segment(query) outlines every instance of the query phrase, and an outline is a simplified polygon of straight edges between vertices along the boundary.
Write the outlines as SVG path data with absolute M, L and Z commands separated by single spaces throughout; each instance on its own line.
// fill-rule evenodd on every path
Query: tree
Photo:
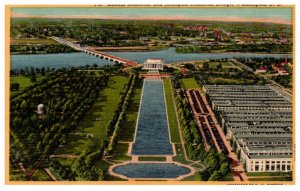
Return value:
M 217 171 L 215 171 L 210 177 L 208 180 L 209 181 L 216 181 L 224 179 L 223 178 L 223 176 L 221 172 Z
M 37 80 L 36 79 L 36 75 L 34 74 L 30 76 L 30 82 L 36 82 Z
M 18 91 L 20 86 L 20 84 L 18 83 L 12 83 L 10 87 L 11 90 L 14 91 Z
M 205 61 L 203 64 L 203 69 L 207 69 L 205 70 L 209 69 L 209 62 Z
M 230 172 L 230 167 L 228 163 L 229 162 L 223 162 L 221 165 L 220 169 L 220 173 L 224 176 L 228 173 Z
M 220 63 L 218 64 L 217 64 L 216 68 L 218 71 L 222 70 L 222 64 Z

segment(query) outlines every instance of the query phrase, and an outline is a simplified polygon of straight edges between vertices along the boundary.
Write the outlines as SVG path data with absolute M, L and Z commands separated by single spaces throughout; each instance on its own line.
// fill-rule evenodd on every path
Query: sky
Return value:
M 33 17 L 56 18 L 87 18 L 110 19 L 153 20 L 205 20 L 228 21 L 239 21 L 243 22 L 247 21 L 252 22 L 269 22 L 287 24 L 292 24 L 292 8 L 286 7 L 258 7 L 260 8 L 252 7 L 220 7 L 176 8 L 159 8 L 155 7 L 150 8 L 140 7 L 131 8 L 89 7 L 32 7 L 23 8 L 19 7 L 17 8 L 12 8 L 11 13 L 12 17 Z

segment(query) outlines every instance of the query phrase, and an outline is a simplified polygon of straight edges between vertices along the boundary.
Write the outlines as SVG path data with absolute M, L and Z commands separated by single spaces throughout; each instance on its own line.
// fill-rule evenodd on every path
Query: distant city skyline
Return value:
M 143 7 L 127 8 L 91 7 L 23 7 L 25 8 L 18 7 L 16 8 L 11 8 L 12 17 L 22 17 L 29 18 L 33 17 L 50 18 L 84 18 L 107 19 L 130 20 L 195 20 L 222 21 L 257 22 L 266 22 L 288 24 L 292 23 L 292 7 L 257 7 L 202 7 L 180 8 L 149 8 Z

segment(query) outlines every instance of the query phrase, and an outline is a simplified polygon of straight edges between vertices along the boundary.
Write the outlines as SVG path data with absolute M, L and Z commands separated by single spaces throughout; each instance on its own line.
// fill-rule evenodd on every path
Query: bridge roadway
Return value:
M 102 59 L 105 59 L 116 63 L 120 63 L 126 66 L 136 66 L 137 64 L 136 62 L 132 61 L 122 58 L 115 56 L 99 51 L 96 50 L 92 48 L 88 48 L 82 47 L 78 44 L 68 41 L 62 38 L 56 37 L 55 38 L 54 36 L 50 38 L 64 45 L 70 46 L 72 48 L 79 51 L 82 51 L 88 54 L 98 57 Z

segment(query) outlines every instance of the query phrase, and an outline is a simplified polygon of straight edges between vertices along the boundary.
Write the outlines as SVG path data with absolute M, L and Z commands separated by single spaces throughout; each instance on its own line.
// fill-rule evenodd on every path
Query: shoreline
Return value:
M 122 52 L 124 53 L 129 52 L 127 53 L 136 52 L 151 52 L 168 50 L 169 49 L 173 47 L 158 49 L 143 49 L 128 47 L 119 47 L 102 47 L 104 48 L 96 47 L 98 48 L 94 48 L 94 50 L 98 50 L 104 52 Z M 263 55 L 290 55 L 294 54 L 292 52 L 284 53 L 279 53 L 257 52 L 214 52 L 210 52 L 192 53 L 178 53 L 175 51 L 176 54 L 187 54 L 185 55 L 192 54 L 237 54 L 235 55 L 242 54 L 247 54 L 252 55 L 250 54 Z M 64 52 L 50 53 L 24 53 L 14 52 L 10 52 L 10 55 L 31 55 L 58 54 L 69 54 Z M 79 51 L 75 51 L 73 52 L 68 52 L 71 53 L 82 53 Z

